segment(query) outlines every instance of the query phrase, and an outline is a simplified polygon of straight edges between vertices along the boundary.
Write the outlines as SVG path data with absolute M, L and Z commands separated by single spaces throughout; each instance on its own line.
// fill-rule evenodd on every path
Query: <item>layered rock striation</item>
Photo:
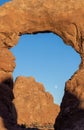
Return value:
M 83 81 L 84 73 L 84 7 L 84 1 L 82 0 L 68 0 L 70 1 L 64 0 L 35 0 L 12 0 L 12 1 L 0 7 L 0 51 L 1 49 L 0 58 L 0 82 L 1 82 L 6 79 L 12 78 L 12 73 L 15 67 L 15 60 L 12 54 L 11 55 L 9 49 L 17 44 L 19 37 L 23 34 L 36 33 L 46 31 L 52 32 L 58 35 L 63 39 L 66 44 L 71 46 L 73 47 L 75 51 L 79 53 L 81 57 L 81 63 L 77 72 L 75 72 L 73 76 L 66 82 L 65 87 L 65 92 L 61 106 L 61 111 L 56 121 L 55 129 L 58 130 L 83 130 L 84 128 L 84 79 Z

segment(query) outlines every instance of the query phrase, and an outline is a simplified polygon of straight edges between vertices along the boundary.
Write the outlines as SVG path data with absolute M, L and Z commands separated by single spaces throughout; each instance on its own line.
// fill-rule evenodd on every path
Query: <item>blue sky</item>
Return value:
M 25 76 L 33 76 L 38 82 L 42 82 L 44 85 L 47 91 L 49 91 L 54 97 L 56 103 L 60 104 L 64 91 L 65 82 L 67 81 L 78 68 L 80 62 L 80 58 L 78 54 L 75 52 L 73 48 L 64 44 L 62 39 L 56 35 L 52 33 L 38 33 L 40 34 L 32 35 L 25 35 L 21 36 L 17 46 L 11 49 L 11 50 L 15 56 L 16 58 L 17 56 L 16 61 L 17 65 L 13 75 L 14 75 L 14 78 L 20 75 Z
M 13 74 L 14 78 L 14 79 L 18 76 L 22 75 L 23 76 L 32 76 L 37 80 L 35 81 L 41 82 L 43 83 L 46 89 L 46 91 L 48 91 L 53 95 L 55 102 L 55 103 L 60 104 L 61 101 L 63 96 L 64 91 L 65 83 L 73 74 L 78 68 L 79 66 L 80 61 L 80 57 L 79 54 L 76 53 L 72 47 L 65 45 L 62 39 L 56 35 L 52 33 L 38 33 L 40 34 L 30 35 L 24 35 L 20 37 L 18 44 L 13 48 L 10 50 L 12 51 L 16 58 L 16 63 L 17 65 L 15 70 Z M 9 0 L 0 0 L 0 4 L 2 4 Z
M 2 5 L 7 2 L 12 0 L 0 0 L 0 5 Z

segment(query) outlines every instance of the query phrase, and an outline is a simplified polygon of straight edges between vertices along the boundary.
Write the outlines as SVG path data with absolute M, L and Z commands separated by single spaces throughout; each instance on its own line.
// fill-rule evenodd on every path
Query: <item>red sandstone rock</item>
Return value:
M 33 127 L 37 126 L 42 127 L 53 127 L 53 126 L 55 122 L 55 120 L 59 112 L 59 110 L 60 110 L 58 105 L 54 104 L 53 98 L 51 94 L 45 91 L 45 90 L 42 84 L 35 81 L 36 80 L 32 77 L 21 77 L 21 76 L 17 78 L 15 82 L 14 89 L 14 94 L 15 98 L 14 100 L 14 104 L 16 108 L 17 114 L 18 115 L 17 118 L 18 124 L 25 124 L 30 127 L 30 126 Z
M 12 53 L 6 48 L 0 48 L 0 71 L 2 71 L 2 70 L 6 72 L 12 72 L 14 70 L 15 66 L 15 62 L 14 61 L 15 59 Z
M 0 71 L 0 83 L 1 83 L 7 79 L 12 79 L 12 74 L 13 73 L 9 72 Z M 4 60 L 4 62 L 5 62 L 5 61 Z
M 81 64 L 78 71 L 71 77 L 71 79 L 66 82 L 66 85 L 65 92 L 61 106 L 61 111 L 57 119 L 57 121 L 55 127 L 56 130 L 83 130 L 84 128 L 84 79 L 83 81 L 84 73 L 84 1 L 82 0 L 68 0 L 70 1 L 64 0 L 17 0 L 13 0 L 7 4 L 3 5 L 5 6 L 0 7 L 0 48 L 2 49 L 6 48 L 7 49 L 10 48 L 16 45 L 20 36 L 20 35 L 28 33 L 34 33 L 44 31 L 50 31 L 55 33 L 59 35 L 64 41 L 67 45 L 70 45 L 80 54 L 81 58 Z M 13 58 L 9 56 L 9 58 L 5 56 L 3 54 L 3 59 L 1 55 L 0 64 L 1 64 L 0 69 L 0 74 L 3 72 L 7 78 L 14 69 L 15 65 L 14 63 L 14 59 L 10 59 Z M 2 76 L 0 80 L 4 79 L 6 78 L 1 75 L 0 76 Z M 6 49 L 6 54 L 9 52 Z M 4 61 L 4 56 L 7 59 L 5 60 Z M 9 61 L 5 61 L 9 59 L 11 60 Z

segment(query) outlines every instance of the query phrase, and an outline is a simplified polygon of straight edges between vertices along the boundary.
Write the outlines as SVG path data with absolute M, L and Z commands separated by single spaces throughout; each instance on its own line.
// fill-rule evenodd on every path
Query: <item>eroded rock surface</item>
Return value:
M 61 111 L 57 119 L 57 121 L 55 127 L 56 130 L 83 130 L 84 128 L 84 79 L 83 81 L 84 74 L 84 1 L 82 0 L 68 0 L 70 1 L 64 0 L 35 0 L 13 0 L 10 2 L 0 7 L 0 45 L 1 51 L 5 49 L 6 49 L 6 54 L 7 53 L 9 53 L 7 49 L 8 49 L 16 45 L 20 36 L 20 35 L 28 33 L 33 33 L 45 31 L 50 31 L 55 33 L 59 35 L 64 41 L 67 45 L 71 45 L 80 55 L 82 60 L 79 69 L 66 83 L 65 93 L 63 99 L 61 106 Z M 3 59 L 1 52 L 0 54 L 0 63 L 3 65 L 0 65 L 0 78 L 1 82 L 4 79 L 4 75 L 7 79 L 7 77 L 11 78 L 12 73 L 14 69 L 15 65 L 13 57 L 8 55 L 7 57 L 3 55 Z M 10 59 L 9 62 L 5 60 Z
M 38 127 L 45 128 L 52 128 L 54 127 L 55 119 L 57 116 L 60 110 L 59 106 L 55 104 L 54 105 L 54 101 L 52 95 L 50 93 L 46 92 L 42 84 L 35 81 L 36 80 L 32 77 L 21 77 L 21 76 L 17 78 L 15 82 L 14 89 L 14 97 L 15 95 L 14 103 L 17 113 L 18 117 L 17 115 L 17 120 L 18 124 L 25 124 L 29 127 L 35 127 L 40 128 Z

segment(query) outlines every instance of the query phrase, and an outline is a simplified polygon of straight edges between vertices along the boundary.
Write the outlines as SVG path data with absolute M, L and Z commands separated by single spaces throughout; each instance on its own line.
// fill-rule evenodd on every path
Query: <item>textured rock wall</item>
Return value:
M 28 128 L 29 127 L 30 127 L 34 128 L 32 127 L 43 128 L 52 128 L 54 127 L 55 119 L 57 116 L 60 110 L 59 106 L 55 104 L 54 105 L 54 101 L 53 98 L 51 94 L 45 91 L 44 86 L 40 83 L 36 82 L 34 78 L 32 77 L 28 77 L 18 76 L 16 80 L 14 86 L 14 95 L 15 97 L 14 101 L 13 101 L 16 108 L 18 118 L 17 119 L 18 124 L 26 124 Z
M 80 54 L 81 58 L 81 64 L 78 71 L 66 82 L 65 92 L 61 106 L 61 111 L 58 117 L 55 127 L 56 130 L 83 130 L 84 128 L 84 79 L 83 81 L 84 73 L 84 7 L 84 1 L 82 0 L 68 0 L 70 1 L 64 0 L 35 0 L 13 0 L 7 4 L 3 5 L 5 6 L 0 7 L 0 50 L 5 52 L 6 49 L 5 58 L 0 52 L 0 81 L 2 81 L 6 78 L 12 78 L 11 75 L 14 69 L 15 65 L 14 58 L 12 54 L 11 55 L 8 49 L 16 45 L 21 34 L 33 33 L 46 31 L 50 31 L 60 36 L 64 41 L 67 45 L 70 45 Z M 9 63 L 7 60 L 7 64 L 5 59 L 9 59 Z

